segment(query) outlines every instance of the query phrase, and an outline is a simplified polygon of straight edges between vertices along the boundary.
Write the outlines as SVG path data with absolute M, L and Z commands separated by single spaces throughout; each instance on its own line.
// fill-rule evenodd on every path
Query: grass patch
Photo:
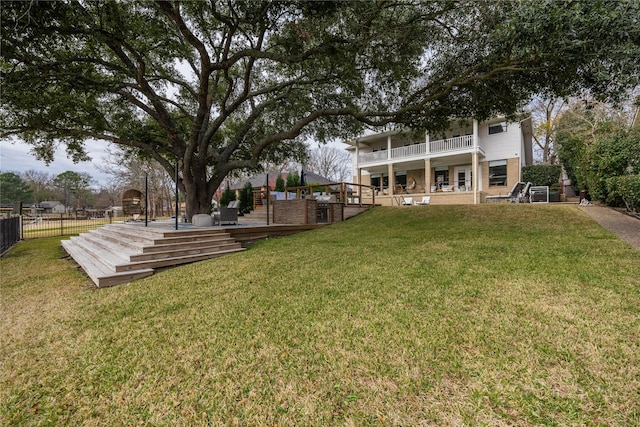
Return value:
M 8 425 L 65 424 L 133 425 L 639 425 L 640 417 L 640 254 L 571 206 L 485 205 L 448 207 L 377 208 L 344 223 L 290 237 L 259 242 L 246 252 L 172 269 L 134 283 L 98 291 L 65 259 L 56 238 L 21 243 L 1 260 L 2 283 L 0 423 Z

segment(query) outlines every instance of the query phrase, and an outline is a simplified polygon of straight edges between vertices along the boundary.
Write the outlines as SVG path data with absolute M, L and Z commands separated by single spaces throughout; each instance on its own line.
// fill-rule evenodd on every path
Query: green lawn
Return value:
M 57 239 L 24 241 L 1 260 L 0 425 L 232 425 L 246 426 L 405 425 L 640 425 L 640 252 L 614 237 L 573 206 L 483 205 L 479 206 L 379 208 L 340 224 L 290 237 L 260 242 L 242 253 L 168 270 L 131 284 L 96 291 L 63 255 Z

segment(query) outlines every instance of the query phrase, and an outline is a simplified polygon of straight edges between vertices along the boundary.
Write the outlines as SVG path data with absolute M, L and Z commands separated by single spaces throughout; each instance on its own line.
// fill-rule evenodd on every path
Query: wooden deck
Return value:
M 264 238 L 289 235 L 324 226 L 322 225 L 246 225 L 215 227 L 194 227 L 189 224 L 179 224 L 178 230 L 173 229 L 170 223 L 158 224 L 154 223 L 148 227 L 141 225 L 119 224 L 108 225 L 61 242 L 63 247 L 98 287 L 107 287 L 129 282 L 152 275 L 155 269 L 204 260 L 229 254 L 244 250 L 243 246 Z

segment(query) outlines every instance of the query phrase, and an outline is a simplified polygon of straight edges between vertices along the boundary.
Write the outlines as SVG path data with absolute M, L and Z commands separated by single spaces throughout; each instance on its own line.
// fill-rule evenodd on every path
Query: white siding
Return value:
M 506 132 L 488 135 L 488 125 L 497 121 L 483 122 L 479 126 L 479 146 L 484 150 L 485 154 L 484 161 L 498 160 L 512 158 L 521 156 L 522 139 L 520 127 L 518 123 L 508 123 Z

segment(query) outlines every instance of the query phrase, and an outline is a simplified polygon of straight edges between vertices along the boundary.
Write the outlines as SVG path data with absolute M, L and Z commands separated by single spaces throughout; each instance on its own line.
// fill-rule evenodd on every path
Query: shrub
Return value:
M 285 184 L 284 179 L 283 179 L 281 174 L 278 174 L 275 184 L 275 188 L 274 190 L 278 192 L 284 192 L 285 190 Z
M 220 204 L 222 207 L 226 207 L 232 201 L 236 200 L 236 195 L 234 191 L 232 191 L 228 186 L 224 191 L 222 195 L 220 200 Z
M 560 178 L 561 166 L 553 164 L 541 164 L 537 165 L 524 166 L 522 169 L 523 181 L 530 182 L 535 186 L 550 186 L 548 187 L 556 186 Z
M 247 182 L 244 186 L 240 192 L 240 205 L 239 209 L 240 213 L 244 214 L 245 213 L 249 213 L 253 208 L 253 188 L 250 182 Z
M 634 175 L 626 175 L 610 177 L 606 181 L 607 189 L 609 198 L 612 199 L 620 198 L 626 206 L 629 211 L 636 212 L 640 212 L 640 174 L 636 174 Z
M 297 171 L 296 172 L 292 172 L 287 175 L 286 186 L 289 187 L 295 187 L 300 186 L 300 177 Z

